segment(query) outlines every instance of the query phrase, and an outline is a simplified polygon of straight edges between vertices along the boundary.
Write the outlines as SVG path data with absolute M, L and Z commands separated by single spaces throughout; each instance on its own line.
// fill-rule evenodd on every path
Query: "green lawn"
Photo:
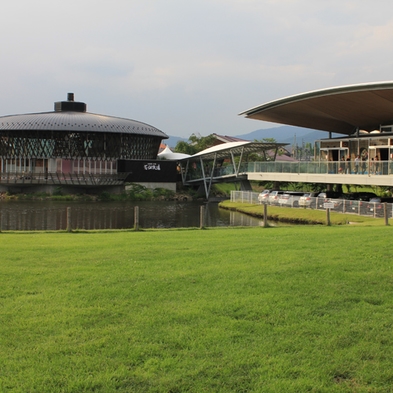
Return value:
M 359 226 L 293 226 L 277 228 L 256 228 L 75 233 L 0 233 L 0 355 L 0 392 L 307 392 L 391 392 L 393 384 L 393 273 L 390 240 L 393 230 L 390 226 L 363 227 Z

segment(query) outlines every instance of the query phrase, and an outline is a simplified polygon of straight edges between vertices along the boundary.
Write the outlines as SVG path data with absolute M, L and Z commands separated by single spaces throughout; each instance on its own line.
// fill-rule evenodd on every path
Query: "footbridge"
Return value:
M 212 185 L 224 182 L 232 183 L 239 182 L 241 191 L 251 191 L 250 181 L 298 182 L 305 183 L 345 184 L 356 185 L 385 186 L 393 187 L 393 161 L 381 162 L 378 167 L 371 166 L 371 162 L 359 167 L 356 162 L 346 162 L 344 167 L 342 162 L 312 161 L 283 162 L 277 160 L 279 149 L 286 144 L 274 143 L 250 142 L 231 142 L 212 147 L 180 161 L 183 185 L 200 185 L 208 199 L 210 194 Z M 257 161 L 256 153 L 266 161 Z M 268 155 L 267 151 L 273 151 L 273 155 Z
M 253 157 L 252 155 L 258 153 L 265 159 L 269 158 L 268 152 L 273 152 L 273 160 L 278 155 L 279 148 L 287 144 L 281 143 L 272 143 L 258 142 L 241 141 L 225 143 L 211 147 L 184 159 L 179 162 L 182 178 L 183 185 L 199 185 L 203 190 L 208 200 L 212 185 L 217 183 L 228 182 L 228 183 L 239 182 L 241 190 L 250 191 L 251 189 L 247 174 L 244 170 L 244 165 L 250 161 Z

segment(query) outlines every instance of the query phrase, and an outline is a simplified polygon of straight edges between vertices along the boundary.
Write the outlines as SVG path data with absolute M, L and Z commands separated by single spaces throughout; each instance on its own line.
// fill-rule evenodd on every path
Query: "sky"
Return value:
M 192 134 L 204 136 L 214 133 L 233 136 L 280 125 L 243 118 L 240 112 L 276 99 L 313 90 L 352 84 L 393 80 L 393 0 L 102 0 L 14 0 L 2 3 L 2 21 L 0 25 L 0 116 L 52 111 L 54 102 L 67 99 L 67 93 L 74 92 L 76 101 L 86 102 L 89 112 L 132 119 L 152 125 L 169 135 L 187 138 Z

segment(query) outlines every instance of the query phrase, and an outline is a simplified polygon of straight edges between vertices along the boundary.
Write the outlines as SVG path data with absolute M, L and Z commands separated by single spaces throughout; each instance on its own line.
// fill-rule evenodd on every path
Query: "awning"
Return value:
M 386 125 L 393 124 L 393 81 L 352 85 L 319 90 L 292 96 L 269 102 L 240 113 L 248 118 L 301 127 L 350 135 L 355 133 L 356 129 L 370 131 L 379 129 L 380 125 Z

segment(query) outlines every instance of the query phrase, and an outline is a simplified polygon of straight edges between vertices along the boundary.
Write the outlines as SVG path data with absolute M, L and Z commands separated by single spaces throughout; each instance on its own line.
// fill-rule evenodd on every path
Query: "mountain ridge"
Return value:
M 311 143 L 319 139 L 323 139 L 328 137 L 328 133 L 323 131 L 313 130 L 312 129 L 289 126 L 282 126 L 266 129 L 259 129 L 254 131 L 247 134 L 237 135 L 236 137 L 248 140 L 260 140 L 266 138 L 274 138 L 277 142 L 282 143 L 295 144 L 300 145 L 304 142 L 305 143 L 309 142 Z
M 293 146 L 295 143 L 299 146 L 305 143 L 312 143 L 317 140 L 321 139 L 325 139 L 329 137 L 328 132 L 299 127 L 285 126 L 274 127 L 266 129 L 259 129 L 246 134 L 235 135 L 234 137 L 251 141 L 260 140 L 267 138 L 274 138 L 279 143 L 286 143 Z M 179 141 L 188 141 L 188 138 L 185 138 L 173 136 L 169 136 L 169 139 L 162 141 L 173 149 Z M 341 135 L 333 133 L 333 137 L 337 137 Z

